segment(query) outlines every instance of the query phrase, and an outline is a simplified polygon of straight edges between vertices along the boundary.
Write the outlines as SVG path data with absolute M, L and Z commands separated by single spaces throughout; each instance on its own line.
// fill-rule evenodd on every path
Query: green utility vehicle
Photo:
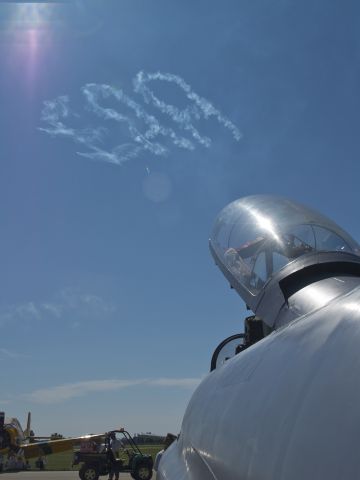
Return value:
M 152 476 L 153 462 L 152 456 L 143 454 L 129 433 L 124 430 L 114 430 L 105 434 L 105 443 L 99 447 L 95 447 L 93 450 L 85 451 L 80 450 L 74 452 L 74 456 L 73 465 L 80 465 L 79 476 L 81 480 L 96 480 L 103 475 L 109 475 L 110 472 L 125 472 L 129 472 L 135 480 L 150 480 Z M 112 446 L 112 442 L 114 439 L 121 444 L 122 455 L 119 459 L 115 457 Z

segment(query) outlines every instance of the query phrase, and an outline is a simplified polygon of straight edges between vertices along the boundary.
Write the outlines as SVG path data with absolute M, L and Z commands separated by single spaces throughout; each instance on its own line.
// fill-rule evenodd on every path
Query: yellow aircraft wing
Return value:
M 31 443 L 25 443 L 18 446 L 24 451 L 24 455 L 26 459 L 35 458 L 41 456 L 62 452 L 73 448 L 73 446 L 82 442 L 87 441 L 98 440 L 105 436 L 105 433 L 95 434 L 69 438 L 65 439 L 43 441 Z M 7 448 L 0 451 L 0 453 L 4 454 L 8 453 L 9 449 Z

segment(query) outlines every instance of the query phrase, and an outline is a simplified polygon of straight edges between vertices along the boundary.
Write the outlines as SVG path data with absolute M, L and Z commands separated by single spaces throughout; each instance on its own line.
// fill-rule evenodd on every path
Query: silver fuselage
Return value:
M 293 293 L 277 314 L 275 331 L 256 344 L 231 359 L 204 379 L 192 397 L 184 417 L 179 438 L 165 453 L 161 461 L 157 480 L 354 480 L 360 478 L 360 375 L 360 277 L 340 275 L 314 282 Z

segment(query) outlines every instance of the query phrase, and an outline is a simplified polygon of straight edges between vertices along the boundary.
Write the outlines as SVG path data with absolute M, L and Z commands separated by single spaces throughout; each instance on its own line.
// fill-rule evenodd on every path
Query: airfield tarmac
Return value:
M 27 472 L 5 473 L 0 474 L 0 480 L 79 480 L 78 471 L 34 471 L 32 472 Z M 129 473 L 120 473 L 120 477 L 119 480 L 131 480 L 132 478 Z M 105 480 L 109 477 L 105 476 L 101 476 L 99 480 L 103 479 Z M 154 473 L 152 480 L 155 480 L 156 476 Z
M 3 480 L 60 480 L 79 480 L 78 471 L 34 471 L 32 472 L 26 472 L 4 473 L 0 474 L 0 479 Z M 130 474 L 126 473 L 121 473 L 119 480 L 130 480 L 131 478 Z M 103 476 L 99 478 L 106 480 L 109 476 Z

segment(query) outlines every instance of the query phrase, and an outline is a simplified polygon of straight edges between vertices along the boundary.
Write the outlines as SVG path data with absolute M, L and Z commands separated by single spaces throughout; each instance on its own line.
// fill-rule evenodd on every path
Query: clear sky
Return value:
M 102 431 L 124 425 L 132 432 L 177 433 L 190 395 L 209 368 L 212 351 L 223 338 L 242 330 L 245 307 L 214 265 L 208 249 L 208 238 L 215 216 L 228 202 L 249 194 L 272 193 L 289 197 L 327 214 L 359 240 L 359 154 L 360 70 L 359 3 L 304 0 L 74 0 L 59 3 L 0 2 L 0 294 L 0 408 L 24 421 L 27 410 L 32 410 L 35 434 L 61 433 L 67 435 Z

